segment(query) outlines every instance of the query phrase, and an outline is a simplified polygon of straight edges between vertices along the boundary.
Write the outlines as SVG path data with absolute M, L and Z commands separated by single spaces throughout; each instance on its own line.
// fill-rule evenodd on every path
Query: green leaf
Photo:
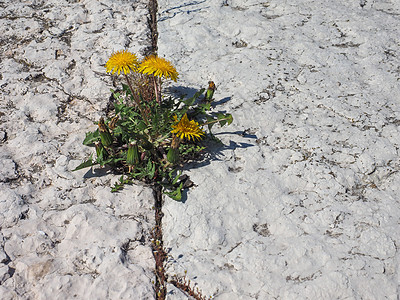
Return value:
M 97 164 L 96 162 L 93 162 L 92 157 L 93 155 L 91 154 L 89 158 L 87 158 L 89 159 L 83 162 L 79 165 L 73 170 L 71 171 L 75 171 L 85 168 L 90 167 Z
M 196 92 L 194 96 L 185 100 L 182 101 L 187 107 L 192 106 L 196 100 L 197 99 L 203 94 L 205 89 L 204 88 L 200 90 L 201 91 Z
M 118 114 L 121 112 L 123 105 L 124 104 L 114 103 L 114 105 L 115 113 Z
M 179 149 L 175 149 L 171 148 L 168 151 L 167 155 L 167 159 L 170 163 L 175 164 L 179 161 Z
M 181 201 L 182 197 L 182 195 L 183 183 L 179 183 L 181 184 L 174 190 L 170 192 L 164 191 L 164 194 L 168 195 L 170 198 L 176 201 Z
M 111 188 L 111 192 L 116 192 L 122 189 L 125 184 L 130 184 L 133 182 L 128 178 L 129 179 L 124 179 L 124 175 L 122 175 L 119 179 L 119 183 L 117 182 L 115 182 L 114 187 Z
M 123 91 L 128 92 L 130 92 L 130 89 L 128 85 L 122 83 Z
M 233 121 L 233 116 L 231 114 L 227 114 L 227 122 L 229 126 Z
M 215 122 L 214 118 L 213 118 L 209 116 L 208 115 L 206 119 L 207 121 L 205 122 L 209 123 L 207 122 L 212 122 L 206 125 L 208 125 L 208 128 L 211 132 L 211 129 L 215 123 L 214 120 Z
M 155 172 L 155 164 L 153 164 L 151 160 L 149 160 L 147 165 L 146 172 L 147 174 L 150 178 L 151 180 L 154 176 Z
M 223 119 L 219 121 L 219 123 L 221 127 L 223 126 L 228 122 L 224 119 Z
M 83 142 L 83 145 L 90 146 L 90 145 L 94 145 L 94 142 L 98 141 L 100 138 L 99 131 L 97 128 L 96 131 L 92 132 L 90 132 L 86 133 L 86 136 Z
M 101 166 L 103 166 L 111 162 L 112 162 L 113 158 L 104 159 L 103 156 L 99 156 L 98 158 L 97 156 L 96 163 L 97 163 Z
M 119 126 L 117 126 L 114 130 L 113 132 L 114 136 L 118 136 L 122 134 L 123 132 L 122 128 Z
M 217 113 L 217 118 L 219 122 L 220 126 L 224 126 L 225 124 L 229 124 L 228 125 L 232 123 L 233 119 L 232 115 L 230 114 L 225 114 L 219 113 L 218 115 Z
M 118 92 L 116 92 L 112 89 L 110 89 L 111 92 L 114 98 L 114 99 L 118 101 L 120 98 L 121 94 Z
M 211 108 L 211 103 L 202 103 L 204 104 L 200 104 L 199 107 L 202 113 L 206 113 L 205 112 L 210 110 Z
M 225 118 L 225 114 L 221 113 L 217 113 L 217 119 L 224 119 Z
M 197 91 L 193 97 L 196 99 L 198 98 L 204 93 L 205 89 L 204 88 L 200 89 L 198 92 Z
M 172 184 L 173 185 L 175 185 L 178 181 L 182 173 L 182 171 L 178 171 L 176 177 L 173 179 Z M 170 178 L 172 178 L 172 172 L 173 174 L 174 170 L 172 170 L 169 175 L 170 175 Z
M 159 113 L 155 113 L 153 116 L 152 122 L 152 126 L 155 128 L 158 128 L 159 126 L 160 119 L 160 115 Z
M 189 107 L 189 106 L 193 105 L 196 99 L 197 98 L 192 97 L 192 98 L 187 99 L 183 101 L 182 101 L 185 105 Z

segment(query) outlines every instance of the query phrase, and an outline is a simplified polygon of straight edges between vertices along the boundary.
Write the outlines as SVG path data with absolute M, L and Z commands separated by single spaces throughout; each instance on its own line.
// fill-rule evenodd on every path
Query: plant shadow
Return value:
M 183 99 L 183 98 L 187 99 L 191 98 L 198 92 L 203 88 L 206 90 L 206 87 L 196 88 L 184 86 L 172 86 L 174 87 L 169 87 L 165 90 L 167 95 L 177 98 Z M 226 97 L 217 101 L 213 101 L 211 104 L 211 107 L 214 108 L 219 105 L 221 105 L 231 100 L 231 97 Z M 202 100 L 203 100 L 204 96 L 205 95 L 201 95 L 197 100 L 195 103 L 197 103 Z M 221 111 L 219 112 L 226 113 L 225 111 Z
M 211 164 L 211 161 L 223 161 L 222 157 L 224 156 L 224 151 L 233 150 L 240 148 L 247 148 L 255 146 L 255 143 L 237 142 L 230 140 L 229 145 L 225 145 L 221 142 L 220 143 L 212 139 L 204 142 L 206 149 L 202 155 L 196 159 L 184 165 L 181 169 L 183 171 L 200 168 Z M 185 86 L 174 86 L 167 89 L 167 94 L 173 97 L 180 98 L 191 98 L 201 89 L 197 88 L 193 88 Z M 228 134 L 240 136 L 242 138 L 257 140 L 257 136 L 253 134 L 249 134 L 245 129 L 244 131 L 226 132 L 214 133 L 215 137 Z M 218 106 L 226 103 L 230 101 L 232 97 L 226 97 L 211 103 L 211 108 L 214 109 Z M 189 188 L 184 188 L 182 191 L 182 197 L 180 202 L 184 203 L 187 201 Z M 202 101 L 205 95 L 203 95 L 198 98 L 196 102 Z M 224 110 L 218 110 L 218 113 L 228 113 Z M 196 183 L 192 183 L 195 187 Z
M 182 169 L 182 171 L 196 169 L 206 166 L 211 164 L 211 161 L 222 161 L 224 156 L 224 151 L 237 149 L 241 148 L 243 149 L 256 146 L 252 143 L 242 142 L 236 142 L 230 139 L 229 145 L 225 145 L 220 142 L 211 141 L 207 143 L 207 150 L 204 154 L 199 160 L 193 161 L 185 165 Z M 249 139 L 257 139 L 257 136 L 253 134 L 249 134 L 244 131 L 236 131 L 234 132 L 224 132 L 215 134 L 215 136 L 228 134 L 233 135 L 237 135 Z M 188 199 L 188 194 L 189 188 L 185 188 L 182 192 L 182 197 L 180 202 L 185 203 Z M 197 186 L 195 182 L 193 182 L 193 186 Z
M 120 173 L 116 172 L 116 170 L 109 166 L 100 167 L 97 165 L 90 167 L 88 171 L 84 174 L 83 178 L 87 179 L 101 177 L 112 174 L 115 175 L 121 175 Z
M 201 89 L 200 88 L 198 89 L 185 86 L 174 86 L 172 87 L 167 87 L 165 90 L 166 94 L 177 98 L 190 98 L 194 96 L 196 92 L 197 92 Z

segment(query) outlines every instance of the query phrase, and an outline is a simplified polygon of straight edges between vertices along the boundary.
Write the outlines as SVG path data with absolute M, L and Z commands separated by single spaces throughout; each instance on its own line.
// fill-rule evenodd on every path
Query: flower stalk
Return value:
M 161 81 L 160 79 L 155 77 L 154 75 L 153 77 L 153 81 L 155 92 L 156 100 L 160 105 L 161 101 Z
M 160 105 L 161 101 L 161 85 L 162 83 L 161 78 L 170 79 L 177 82 L 178 73 L 171 63 L 167 60 L 163 58 L 159 57 L 155 55 L 151 55 L 147 57 L 140 65 L 138 69 L 141 73 L 153 76 L 153 81 L 155 92 L 156 100 Z
M 133 98 L 140 112 L 143 119 L 147 126 L 149 123 L 149 122 L 145 113 L 141 105 L 140 100 L 137 96 L 127 75 L 125 73 L 125 77 L 131 92 Z

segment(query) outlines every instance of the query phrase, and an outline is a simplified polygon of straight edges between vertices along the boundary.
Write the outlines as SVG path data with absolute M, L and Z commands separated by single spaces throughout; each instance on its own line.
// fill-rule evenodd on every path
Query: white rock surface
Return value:
M 184 204 L 165 198 L 163 225 L 165 245 L 169 250 L 168 274 L 187 275 L 205 294 L 221 299 L 397 299 L 399 295 L 399 190 L 400 98 L 399 77 L 399 7 L 396 1 L 298 1 L 210 0 L 186 2 L 174 0 L 159 0 L 159 54 L 173 61 L 181 75 L 176 90 L 190 94 L 210 80 L 217 82 L 216 109 L 232 112 L 235 119 L 231 126 L 217 131 L 225 146 L 214 146 L 208 160 L 188 167 L 187 172 L 198 186 L 189 191 Z M 0 128 L 0 299 L 153 299 L 154 262 L 149 244 L 149 233 L 154 224 L 151 189 L 140 186 L 128 187 L 118 194 L 111 194 L 108 185 L 117 178 L 104 170 L 71 172 L 92 150 L 82 145 L 85 132 L 96 127 L 93 123 L 105 111 L 113 81 L 104 71 L 104 64 L 112 51 L 126 48 L 142 55 L 148 46 L 147 1 L 73 1 L 5 1 L 0 4 Z M 168 284 L 169 300 L 186 299 L 181 291 Z
M 104 65 L 112 51 L 126 48 L 141 55 L 150 44 L 147 20 L 148 12 L 147 1 L 97 0 L 69 1 L 15 1 L 7 0 L 0 3 L 0 25 L 2 29 L 0 48 L 0 286 L 0 299 L 153 299 L 154 262 L 150 246 L 149 233 L 154 224 L 153 199 L 151 189 L 140 186 L 128 187 L 120 193 L 112 194 L 108 185 L 118 177 L 107 174 L 106 170 L 70 172 L 93 150 L 81 144 L 86 132 L 96 128 L 95 122 L 106 108 L 113 82 L 110 76 L 105 75 Z
M 159 54 L 172 60 L 180 74 L 180 79 L 175 85 L 176 91 L 191 94 L 212 79 L 217 85 L 215 96 L 216 109 L 234 113 L 234 124 L 218 131 L 224 146 L 214 148 L 211 158 L 202 163 L 194 164 L 186 172 L 198 186 L 188 191 L 186 203 L 179 203 L 166 198 L 163 221 L 165 246 L 170 250 L 169 273 L 183 275 L 186 269 L 188 276 L 205 294 L 219 300 L 229 299 L 399 299 L 400 193 L 400 161 L 399 156 L 400 134 L 400 75 L 399 71 L 400 59 L 400 8 L 397 1 L 269 1 L 239 0 L 197 1 L 159 0 Z

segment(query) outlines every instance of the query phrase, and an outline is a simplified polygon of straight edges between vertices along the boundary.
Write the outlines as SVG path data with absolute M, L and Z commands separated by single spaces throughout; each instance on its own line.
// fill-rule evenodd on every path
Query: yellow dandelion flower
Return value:
M 178 73 L 174 67 L 170 62 L 163 58 L 155 56 L 156 55 L 152 55 L 147 57 L 146 57 L 139 67 L 139 72 L 146 74 L 151 74 L 157 77 L 163 77 L 167 79 L 170 78 L 174 81 L 176 82 L 177 81 Z
M 172 129 L 171 133 L 175 133 L 179 138 L 183 139 L 184 137 L 186 138 L 195 140 L 196 138 L 201 139 L 201 136 L 205 134 L 204 133 L 202 129 L 200 128 L 198 123 L 193 120 L 189 121 L 189 120 L 186 113 L 176 125 L 172 125 L 173 131 Z
M 105 67 L 107 72 L 112 72 L 113 75 L 116 72 L 118 72 L 118 76 L 122 70 L 123 71 L 125 75 L 130 73 L 131 70 L 136 72 L 139 64 L 136 55 L 129 52 L 125 50 L 121 50 L 123 51 L 118 51 L 112 54 L 108 61 L 107 62 Z

